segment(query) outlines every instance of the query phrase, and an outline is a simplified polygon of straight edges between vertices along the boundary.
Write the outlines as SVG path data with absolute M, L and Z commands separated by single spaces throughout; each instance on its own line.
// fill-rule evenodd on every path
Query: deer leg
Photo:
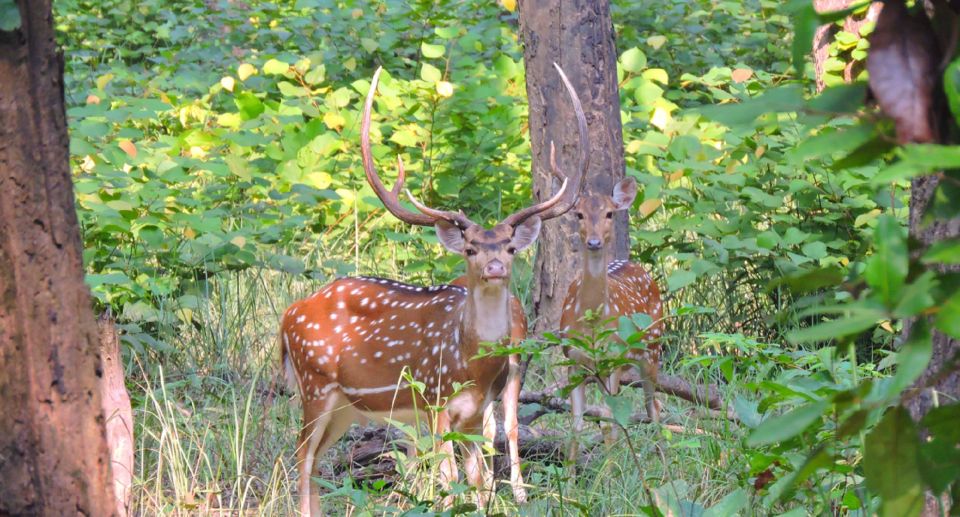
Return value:
M 616 368 L 606 380 L 606 387 L 610 396 L 616 396 L 619 394 L 622 371 L 620 368 Z M 618 437 L 618 429 L 615 424 L 605 421 L 602 428 L 605 444 L 609 446 L 614 444 Z M 604 415 L 612 418 L 612 412 L 609 407 L 605 407 Z
M 322 515 L 319 498 L 319 486 L 312 480 L 312 476 L 316 471 L 319 464 L 319 446 L 322 440 L 331 417 L 333 408 L 331 403 L 336 401 L 336 397 L 330 396 L 312 397 L 308 396 L 303 397 L 304 421 L 298 440 L 297 453 L 299 476 L 299 492 L 301 499 L 301 514 L 305 516 L 313 516 Z
M 449 493 L 452 482 L 456 482 L 458 478 L 457 466 L 455 460 L 453 443 L 441 438 L 437 448 L 441 452 L 440 457 L 441 457 L 438 468 L 441 486 L 445 492 Z M 436 433 L 441 437 L 450 431 L 451 427 L 450 422 L 450 416 L 446 410 L 441 410 L 436 417 Z M 453 500 L 452 496 L 446 495 L 443 502 L 444 507 L 448 507 L 452 506 Z
M 508 450 L 511 469 L 510 476 L 510 482 L 516 502 L 521 503 L 525 502 L 527 494 L 523 484 L 523 480 L 519 455 L 518 436 L 518 409 L 522 378 L 521 374 L 520 359 L 518 355 L 512 355 L 508 357 L 509 363 L 508 379 L 501 395 L 504 417 L 504 429 L 508 443 Z
M 660 411 L 659 402 L 656 398 L 656 381 L 658 373 L 657 361 L 648 359 L 641 361 L 642 384 L 646 409 L 648 415 L 653 422 L 657 423 L 660 419 Z
M 582 384 L 571 390 L 571 405 L 573 416 L 573 435 L 570 441 L 567 457 L 575 466 L 579 453 L 578 437 L 582 433 L 584 426 L 585 396 L 585 388 Z
M 493 488 L 492 471 L 484 454 L 482 443 L 472 442 L 465 444 L 464 457 L 464 468 L 468 482 L 477 489 L 477 506 L 481 509 L 485 507 Z M 481 421 L 471 422 L 471 425 L 464 426 L 463 430 L 469 434 L 475 434 L 481 430 L 477 424 L 482 424 L 482 431 L 484 437 L 492 442 L 496 432 L 496 422 L 494 416 L 494 406 L 491 401 L 484 408 Z

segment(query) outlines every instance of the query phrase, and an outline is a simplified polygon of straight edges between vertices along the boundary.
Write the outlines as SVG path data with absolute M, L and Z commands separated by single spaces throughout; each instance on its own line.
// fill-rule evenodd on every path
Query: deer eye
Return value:
M 578 220 L 582 220 L 584 217 L 584 215 L 580 212 L 576 212 L 576 214 L 575 214 Z
M 612 219 L 613 215 L 613 212 L 607 212 L 606 214 L 606 218 L 608 219 Z
M 507 248 L 507 252 L 512 255 L 513 255 L 517 252 L 516 248 L 511 246 Z
M 465 254 L 468 256 L 474 256 L 477 254 L 477 250 L 472 248 L 468 248 L 465 250 Z

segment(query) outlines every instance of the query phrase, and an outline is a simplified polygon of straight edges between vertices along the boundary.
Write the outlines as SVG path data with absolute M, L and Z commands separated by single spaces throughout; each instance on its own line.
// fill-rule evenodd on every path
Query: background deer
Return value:
M 612 236 L 614 212 L 629 209 L 636 195 L 637 189 L 635 179 L 627 177 L 614 186 L 613 195 L 591 194 L 580 198 L 575 209 L 582 245 L 581 269 L 579 277 L 569 286 L 561 317 L 561 328 L 564 333 L 587 333 L 590 325 L 583 320 L 587 310 L 597 312 L 601 320 L 615 319 L 620 316 L 641 313 L 648 314 L 654 322 L 647 332 L 647 346 L 645 350 L 631 350 L 626 353 L 627 358 L 636 361 L 641 372 L 647 412 L 651 419 L 658 422 L 659 412 L 655 396 L 655 388 L 660 352 L 659 345 L 656 341 L 662 334 L 662 304 L 659 288 L 642 266 L 623 260 L 608 262 L 607 249 Z M 575 430 L 568 456 L 574 460 L 579 452 L 576 437 L 584 426 L 585 387 L 582 383 L 571 391 L 571 402 Z M 565 347 L 565 354 L 576 362 L 593 368 L 592 359 L 581 351 L 571 347 Z M 629 367 L 615 369 L 605 383 L 611 395 L 618 394 L 621 374 Z M 604 426 L 605 438 L 609 444 L 617 435 L 611 427 Z M 614 334 L 610 339 L 620 339 Z
M 340 278 L 304 300 L 293 303 L 283 315 L 281 330 L 282 360 L 289 382 L 298 388 L 303 404 L 303 427 L 299 435 L 297 454 L 300 478 L 301 508 L 304 514 L 320 515 L 318 487 L 310 479 L 323 452 L 342 436 L 352 423 L 389 418 L 413 424 L 417 409 L 441 401 L 444 405 L 433 421 L 440 435 L 451 428 L 493 439 L 492 403 L 501 390 L 511 464 L 511 482 L 516 500 L 524 501 L 517 440 L 517 409 L 520 384 L 518 356 L 475 358 L 482 342 L 500 344 L 525 336 L 525 319 L 514 312 L 508 287 L 514 255 L 534 243 L 543 221 L 563 215 L 576 203 L 587 164 L 587 125 L 578 97 L 560 67 L 556 67 L 574 106 L 579 130 L 579 162 L 575 175 L 563 181 L 557 193 L 547 200 L 513 213 L 489 230 L 471 221 L 461 212 L 437 210 L 421 204 L 407 192 L 418 213 L 401 206 L 398 197 L 406 174 L 398 157 L 398 177 L 393 190 L 386 190 L 373 165 L 369 134 L 372 107 L 380 70 L 374 74 L 364 109 L 361 130 L 362 160 L 367 180 L 386 207 L 397 218 L 413 225 L 434 226 L 440 241 L 449 251 L 463 255 L 467 264 L 462 286 L 420 287 L 377 278 Z M 492 478 L 479 444 L 469 444 L 465 453 L 465 470 L 471 485 L 492 488 Z M 451 443 L 442 446 L 450 454 L 441 467 L 441 479 L 449 482 L 457 477 Z M 424 394 L 416 394 L 403 379 L 404 371 L 427 386 Z M 553 174 L 563 178 L 553 161 Z M 453 387 L 465 384 L 457 393 Z

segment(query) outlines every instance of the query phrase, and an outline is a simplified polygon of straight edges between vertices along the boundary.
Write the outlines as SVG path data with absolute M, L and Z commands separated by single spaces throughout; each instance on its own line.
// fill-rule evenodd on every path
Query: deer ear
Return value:
M 438 220 L 435 224 L 436 233 L 439 240 L 445 248 L 454 253 L 459 254 L 463 253 L 465 243 L 462 230 L 457 226 L 444 220 Z
M 635 179 L 631 177 L 626 177 L 615 185 L 612 197 L 616 210 L 625 210 L 631 207 L 637 193 L 637 187 Z
M 514 233 L 510 244 L 518 251 L 525 249 L 535 242 L 540 232 L 542 222 L 539 217 L 534 216 L 529 218 L 514 228 Z

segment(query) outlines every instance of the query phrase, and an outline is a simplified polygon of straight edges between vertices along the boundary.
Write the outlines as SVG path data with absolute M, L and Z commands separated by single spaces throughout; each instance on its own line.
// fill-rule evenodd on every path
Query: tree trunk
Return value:
M 22 25 L 10 32 L 0 32 L 0 415 L 0 515 L 113 515 L 114 509 L 110 488 L 110 472 L 100 394 L 100 362 L 97 335 L 88 290 L 83 282 L 80 241 L 68 160 L 68 149 L 63 90 L 63 59 L 56 49 L 50 0 L 18 0 Z
M 524 49 L 527 94 L 529 102 L 529 122 L 533 161 L 532 171 L 535 195 L 539 200 L 549 196 L 559 186 L 549 173 L 549 151 L 551 141 L 555 143 L 558 153 L 558 163 L 564 171 L 570 171 L 577 161 L 577 130 L 573 111 L 553 66 L 554 61 L 563 68 L 581 99 L 588 124 L 590 143 L 590 167 L 584 179 L 586 191 L 610 194 L 615 183 L 625 175 L 623 142 L 616 68 L 617 56 L 608 1 L 564 0 L 521 0 L 519 4 L 520 34 Z M 535 334 L 556 329 L 567 289 L 579 269 L 579 242 L 576 219 L 569 214 L 544 225 L 535 262 L 535 280 L 533 288 L 533 301 L 536 317 L 533 328 Z M 629 239 L 626 212 L 617 213 L 613 256 L 620 259 L 628 257 Z
M 101 393 L 102 399 L 102 410 L 104 415 L 108 449 L 111 460 L 111 469 L 114 495 L 118 517 L 128 516 L 128 512 L 134 467 L 133 417 L 130 397 L 125 385 L 125 378 L 120 347 L 120 342 L 114 319 L 106 311 L 97 320 L 102 367 Z

